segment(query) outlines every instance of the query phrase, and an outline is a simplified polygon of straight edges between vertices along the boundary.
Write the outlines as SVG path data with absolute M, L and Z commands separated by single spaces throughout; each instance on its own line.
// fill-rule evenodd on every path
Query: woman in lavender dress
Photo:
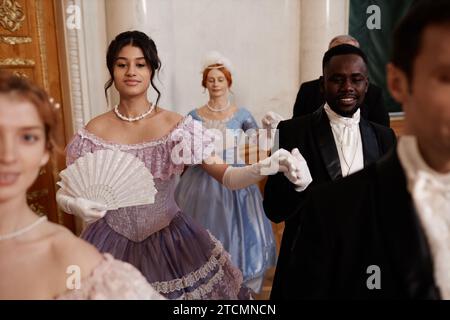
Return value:
M 203 168 L 215 178 L 232 188 L 242 188 L 261 180 L 261 167 L 278 162 L 277 170 L 284 170 L 286 175 L 295 175 L 292 155 L 284 150 L 280 150 L 264 162 L 241 168 L 232 168 L 219 163 L 220 159 L 209 157 L 208 146 L 212 139 L 191 116 L 183 117 L 158 106 L 159 92 L 153 83 L 155 72 L 161 67 L 154 42 L 142 32 L 132 31 L 119 34 L 110 44 L 107 55 L 107 64 L 111 77 L 106 87 L 106 91 L 113 83 L 120 94 L 120 102 L 114 109 L 90 121 L 86 127 L 78 132 L 67 147 L 67 165 L 71 164 L 78 158 L 100 149 L 117 149 L 134 155 L 144 163 L 153 176 L 157 193 L 153 204 L 121 208 L 105 212 L 95 211 L 100 207 L 84 203 L 78 198 L 71 198 L 58 191 L 57 200 L 64 211 L 89 218 L 91 222 L 81 236 L 103 252 L 108 252 L 116 258 L 130 263 L 138 268 L 156 290 L 169 299 L 226 299 L 249 298 L 248 291 L 241 288 L 242 274 L 231 262 L 229 255 L 218 241 L 206 230 L 180 211 L 174 200 L 174 191 L 177 177 L 182 173 L 185 164 L 204 163 Z M 150 85 L 158 92 L 158 99 L 154 105 L 147 100 L 147 92 Z M 275 174 L 273 170 L 265 174 Z
M 184 212 L 192 217 L 212 233 L 223 245 L 226 250 L 230 253 L 233 263 L 239 267 L 243 274 L 244 285 L 258 294 L 261 290 L 265 271 L 276 264 L 276 249 L 274 237 L 270 221 L 266 218 L 262 203 L 262 197 L 258 188 L 255 184 L 239 190 L 230 190 L 224 187 L 208 174 L 199 166 L 193 166 L 188 168 L 181 178 L 175 194 L 177 203 Z M 202 86 L 209 91 L 209 102 L 198 109 L 192 110 L 189 114 L 195 120 L 202 121 L 205 127 L 217 129 L 225 136 L 226 130 L 230 136 L 237 137 L 233 141 L 243 140 L 245 131 L 249 137 L 253 128 L 253 137 L 258 127 L 253 117 L 247 109 L 238 107 L 229 101 L 229 91 L 232 84 L 231 66 L 229 61 L 219 53 L 214 51 L 207 54 L 203 68 Z M 244 160 L 237 157 L 240 150 L 239 146 L 226 146 L 222 153 L 227 163 L 234 166 L 241 166 L 245 164 Z

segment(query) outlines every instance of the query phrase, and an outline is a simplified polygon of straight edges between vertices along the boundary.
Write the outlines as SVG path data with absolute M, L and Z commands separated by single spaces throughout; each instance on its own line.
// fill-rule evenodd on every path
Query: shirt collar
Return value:
M 360 110 L 358 107 L 358 110 L 351 116 L 353 117 L 345 117 L 338 114 L 332 110 L 330 106 L 326 103 L 325 102 L 324 109 L 331 123 L 334 124 L 343 125 L 351 127 L 358 125 L 359 125 L 360 119 Z

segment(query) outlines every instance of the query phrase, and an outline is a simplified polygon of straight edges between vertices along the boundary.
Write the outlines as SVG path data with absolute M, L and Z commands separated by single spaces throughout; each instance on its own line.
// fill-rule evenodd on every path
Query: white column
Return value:
M 107 29 L 108 41 L 110 41 L 119 33 L 132 30 L 145 28 L 148 24 L 148 5 L 146 0 L 129 0 L 125 1 L 121 0 L 107 0 L 105 3 L 105 7 L 107 19 L 106 23 Z
M 63 32 L 65 44 L 65 53 L 67 64 L 67 70 L 61 70 L 66 73 L 70 89 L 73 127 L 75 132 L 85 125 L 88 121 L 97 115 L 103 113 L 107 110 L 106 101 L 103 92 L 103 85 L 108 78 L 105 64 L 106 38 L 105 23 L 104 0 L 63 0 L 61 8 L 62 12 L 59 12 L 62 16 L 65 23 Z
M 303 82 L 318 78 L 322 74 L 321 63 L 323 55 L 327 50 L 329 41 L 335 36 L 348 33 L 349 5 L 349 0 L 301 0 L 301 14 L 300 59 L 300 81 Z
M 105 16 L 105 0 L 83 0 L 82 7 L 84 38 L 86 57 L 85 61 L 88 72 L 86 79 L 88 82 L 89 104 L 89 120 L 100 114 L 106 112 L 108 108 L 104 92 L 104 85 L 109 78 L 109 74 L 106 67 L 106 58 L 105 58 L 107 46 L 106 21 Z
M 144 32 L 155 41 L 158 51 L 159 58 L 162 62 L 162 69 L 159 76 L 155 76 L 154 81 L 161 94 L 159 105 L 165 108 L 173 110 L 174 101 L 173 96 L 174 92 L 173 87 L 173 75 L 171 76 L 171 69 L 174 51 L 173 30 L 173 14 L 172 1 L 136 0 L 107 0 L 105 3 L 107 34 L 108 44 L 120 33 L 126 31 L 136 30 Z M 115 105 L 118 101 L 118 94 L 112 86 L 111 90 L 110 104 Z M 154 103 L 156 99 L 155 90 L 149 89 L 149 97 Z

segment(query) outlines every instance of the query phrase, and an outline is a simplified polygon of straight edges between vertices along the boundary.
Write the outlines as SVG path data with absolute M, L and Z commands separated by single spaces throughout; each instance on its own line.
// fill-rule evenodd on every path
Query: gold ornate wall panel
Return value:
M 35 9 L 36 1 L 20 0 L 0 0 L 0 69 L 8 69 L 16 73 L 26 75 L 31 79 L 35 81 L 43 77 L 38 67 L 40 62 L 35 60 L 35 56 L 38 50 L 37 43 L 37 39 L 33 39 L 33 32 L 36 21 Z
M 56 101 L 62 104 L 62 100 L 60 68 L 58 40 L 56 27 L 57 23 L 55 13 L 55 2 L 61 0 L 0 0 L 0 70 L 6 70 L 28 78 L 45 88 Z M 28 199 L 31 206 L 38 214 L 47 214 L 50 220 L 65 225 L 74 231 L 74 223 L 73 218 L 58 211 L 55 199 L 56 184 L 58 172 L 64 168 L 64 155 L 56 155 L 41 172 L 37 180 L 28 193 Z M 59 108 L 62 123 L 66 123 L 63 112 L 64 108 Z M 65 136 L 65 131 L 63 127 L 60 135 Z
M 18 32 L 17 35 L 21 34 L 20 33 L 19 29 L 25 28 L 29 29 L 29 25 L 27 22 L 25 15 L 26 8 L 24 8 L 23 3 L 17 0 L 0 0 L 0 26 L 5 30 L 11 33 Z

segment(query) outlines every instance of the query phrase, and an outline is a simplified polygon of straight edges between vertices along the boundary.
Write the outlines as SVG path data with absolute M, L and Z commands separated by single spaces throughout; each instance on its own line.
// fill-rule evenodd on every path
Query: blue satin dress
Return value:
M 175 198 L 178 205 L 183 212 L 192 217 L 206 228 L 222 243 L 224 247 L 231 255 L 232 262 L 242 270 L 245 285 L 256 293 L 260 292 L 263 282 L 264 273 L 268 268 L 276 265 L 276 245 L 270 221 L 266 218 L 263 207 L 261 193 L 256 185 L 252 185 L 246 188 L 233 191 L 226 188 L 203 170 L 201 166 L 197 165 L 188 168 L 182 176 L 175 192 Z M 202 121 L 204 126 L 222 131 L 229 128 L 238 135 L 240 130 L 257 129 L 258 126 L 249 111 L 244 108 L 240 108 L 229 118 L 222 121 L 202 119 L 195 109 L 189 113 L 194 119 Z M 236 163 L 236 156 L 227 149 L 222 156 L 227 159 L 227 163 L 236 166 L 242 166 L 244 163 Z

